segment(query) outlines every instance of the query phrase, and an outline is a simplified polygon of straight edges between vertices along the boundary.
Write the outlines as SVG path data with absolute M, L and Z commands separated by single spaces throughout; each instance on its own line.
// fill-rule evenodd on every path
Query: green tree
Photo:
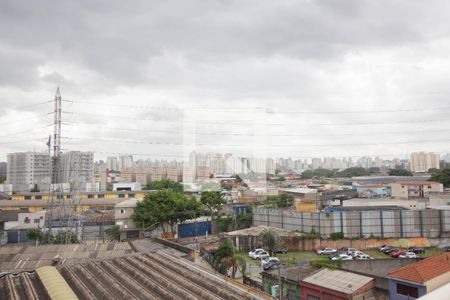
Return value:
M 301 178 L 304 179 L 311 179 L 316 177 L 319 178 L 334 178 L 336 175 L 336 170 L 332 170 L 320 168 L 313 170 L 306 170 L 301 174 Z
M 178 182 L 173 181 L 169 179 L 163 179 L 163 180 L 152 182 L 146 185 L 143 189 L 146 190 L 156 190 L 171 189 L 177 192 L 183 192 L 183 185 Z
M 147 228 L 147 227 L 156 225 L 161 227 L 162 231 L 166 233 L 164 225 L 168 223 L 171 234 L 174 232 L 174 226 L 178 223 L 182 223 L 188 219 L 194 218 L 201 214 L 202 210 L 202 205 L 193 198 L 189 198 L 181 192 L 177 192 L 171 189 L 164 189 L 157 192 L 145 194 L 143 201 L 138 202 L 133 214 L 132 218 L 137 227 Z
M 26 231 L 26 235 L 29 240 L 33 240 L 34 241 L 36 245 L 44 239 L 44 235 L 41 229 L 35 228 L 31 229 L 29 229 Z
M 430 178 L 429 181 L 439 182 L 443 184 L 446 188 L 450 187 L 450 168 L 445 168 L 447 169 L 437 170 L 432 173 Z
M 114 225 L 109 229 L 106 231 L 107 235 L 110 241 L 120 241 L 120 226 L 118 225 Z
M 359 176 L 365 176 L 371 174 L 365 168 L 359 167 L 351 167 L 337 173 L 336 176 L 338 177 L 342 177 L 349 178 Z
M 226 200 L 224 198 L 222 193 L 218 191 L 204 191 L 203 193 L 202 191 L 200 202 L 204 205 L 206 209 L 208 209 L 210 215 L 212 219 L 215 219 L 219 214 L 220 209 L 226 204 Z
M 274 196 L 268 196 L 265 202 L 265 206 L 269 207 L 270 208 L 288 208 L 292 206 L 294 201 L 294 197 L 291 195 L 287 193 L 283 192 L 278 195 Z
M 252 225 L 253 219 L 252 213 L 242 213 L 238 215 L 236 219 L 237 224 L 236 225 L 237 229 L 241 229 L 248 228 Z
M 218 225 L 219 232 L 226 232 L 229 230 L 231 223 L 232 225 L 232 220 L 231 216 L 227 215 L 228 216 L 223 216 L 216 219 L 217 227 Z
M 265 229 L 259 236 L 260 238 L 264 247 L 268 250 L 271 256 L 272 256 L 273 251 L 277 245 L 279 245 L 280 240 L 278 235 L 274 230 L 270 229 Z
M 64 230 L 66 231 L 61 231 L 57 233 L 54 237 L 53 242 L 55 244 L 73 244 L 78 243 L 78 240 L 76 235 L 73 231 L 69 230 Z
M 219 247 L 214 254 L 212 262 L 213 267 L 219 272 L 224 274 L 228 273 L 226 272 L 231 269 L 231 278 L 234 279 L 238 268 L 244 276 L 246 269 L 246 264 L 245 259 L 237 255 L 237 252 L 231 240 L 227 239 L 223 239 L 220 243 Z
M 405 169 L 389 169 L 388 174 L 388 175 L 393 176 L 413 176 L 413 173 Z
M 6 179 L 6 177 L 4 176 L 0 176 L 0 184 L 4 183 Z

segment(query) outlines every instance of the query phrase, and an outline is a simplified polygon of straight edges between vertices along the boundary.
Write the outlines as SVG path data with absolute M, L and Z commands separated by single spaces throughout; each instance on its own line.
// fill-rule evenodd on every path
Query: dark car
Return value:
M 418 247 L 416 248 L 411 248 L 407 250 L 410 252 L 412 252 L 416 254 L 423 254 L 425 253 L 425 249 L 424 248 L 420 248 Z
M 282 263 L 278 261 L 272 261 L 270 262 L 269 262 L 265 264 L 264 263 L 263 270 L 269 270 L 275 267 L 277 267 Z
M 384 248 L 382 252 L 385 254 L 390 254 L 390 252 L 393 252 L 391 251 L 398 249 L 396 248 L 387 246 L 387 247 Z
M 284 254 L 288 253 L 288 250 L 283 248 L 284 249 L 277 249 L 273 251 L 273 253 L 280 254 Z

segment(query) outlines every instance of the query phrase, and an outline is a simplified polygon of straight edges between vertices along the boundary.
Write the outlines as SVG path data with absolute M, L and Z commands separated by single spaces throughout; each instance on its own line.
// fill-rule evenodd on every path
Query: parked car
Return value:
M 284 248 L 280 248 L 282 249 L 277 249 L 273 251 L 273 253 L 280 254 L 284 254 L 288 253 L 288 250 Z
M 417 258 L 417 255 L 413 252 L 403 252 L 399 254 L 398 258 Z
M 249 257 L 250 257 L 254 259 L 255 259 L 254 257 L 257 253 L 265 251 L 263 248 L 257 248 L 253 250 L 248 253 Z
M 425 249 L 423 248 L 411 248 L 407 250 L 409 251 L 407 252 L 412 252 L 416 254 L 423 254 L 425 253 Z
M 359 255 L 364 255 L 366 254 L 362 252 L 358 250 L 358 251 L 349 252 L 349 255 L 354 258 Z
M 347 248 L 347 252 L 345 252 L 349 255 L 354 256 L 355 254 L 356 253 L 361 251 L 355 248 Z
M 390 254 L 390 252 L 396 249 L 397 249 L 397 248 L 389 246 L 387 246 L 381 251 L 385 254 Z
M 333 261 L 344 260 L 353 260 L 353 257 L 349 255 L 342 253 L 331 257 L 330 259 Z
M 261 264 L 263 268 L 266 264 L 273 262 L 280 262 L 278 258 L 276 257 L 266 257 L 268 258 L 261 259 Z
M 268 252 L 266 251 L 262 251 L 260 252 L 259 252 L 254 255 L 254 259 L 259 260 L 264 259 L 270 256 Z
M 404 252 L 407 252 L 402 249 L 396 249 L 394 250 L 393 250 L 389 253 L 391 257 L 397 258 L 398 256 Z
M 275 267 L 279 267 L 277 266 L 281 265 L 281 262 L 277 261 L 272 261 L 270 262 L 269 262 L 263 266 L 263 270 L 269 270 Z
M 337 253 L 337 250 L 333 248 L 326 248 L 322 249 L 319 249 L 316 253 L 320 255 L 331 255 Z
M 326 248 L 325 246 L 321 246 L 316 248 L 315 247 L 314 252 L 316 252 L 318 254 L 320 250 L 322 250 Z
M 393 248 L 391 246 L 387 245 L 382 245 L 379 249 L 380 252 L 384 252 L 384 250 L 388 248 Z
M 372 257 L 366 254 L 358 254 L 353 258 L 356 260 L 368 260 L 373 259 Z

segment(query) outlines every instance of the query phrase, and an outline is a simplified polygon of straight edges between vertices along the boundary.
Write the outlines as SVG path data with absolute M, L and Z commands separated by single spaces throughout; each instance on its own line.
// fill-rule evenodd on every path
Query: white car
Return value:
M 417 255 L 413 252 L 405 252 L 401 254 L 397 257 L 402 258 L 417 258 Z
M 259 260 L 267 258 L 270 256 L 268 252 L 266 251 L 260 251 L 262 252 L 257 252 L 254 256 L 253 258 L 257 260 Z
M 358 251 L 351 252 L 348 254 L 354 258 L 359 255 L 359 256 L 366 255 L 366 254 L 358 250 Z
M 349 255 L 341 253 L 342 254 L 339 254 L 335 256 L 331 257 L 332 262 L 333 261 L 342 260 L 353 260 L 353 258 Z
M 323 249 L 319 249 L 317 252 L 317 254 L 322 255 L 331 255 L 337 253 L 337 250 L 333 248 L 325 248 Z
M 365 254 L 359 254 L 355 256 L 355 259 L 358 260 L 367 260 L 374 259 L 370 256 Z
M 268 263 L 275 262 L 279 262 L 279 259 L 276 257 L 266 257 L 268 258 L 261 259 L 261 265 L 263 268 L 265 264 L 266 265 Z
M 347 254 L 350 255 L 351 255 L 356 252 L 360 252 L 358 249 L 354 248 L 348 248 L 347 250 Z
M 265 251 L 265 250 L 261 248 L 257 248 L 255 249 L 252 251 L 251 251 L 248 253 L 249 257 L 250 257 L 254 259 L 255 259 L 254 257 L 257 253 Z

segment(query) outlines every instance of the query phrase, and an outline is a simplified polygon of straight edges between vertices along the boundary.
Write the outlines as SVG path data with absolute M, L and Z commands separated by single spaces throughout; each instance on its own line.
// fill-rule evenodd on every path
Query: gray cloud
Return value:
M 448 13 L 450 4 L 446 1 L 289 1 L 137 1 L 131 4 L 120 1 L 41 1 L 37 2 L 1 1 L 0 8 L 0 97 L 4 110 L 3 118 L 7 121 L 14 117 L 12 113 L 14 107 L 51 99 L 56 85 L 61 85 L 64 96 L 75 102 L 64 107 L 75 114 L 66 117 L 71 124 L 92 125 L 91 130 L 78 128 L 74 125 L 66 130 L 67 135 L 93 137 L 96 126 L 136 128 L 136 132 L 101 130 L 105 138 L 159 139 L 166 138 L 179 142 L 180 136 L 170 137 L 138 129 L 180 130 L 181 116 L 139 109 L 123 109 L 113 104 L 145 106 L 236 108 L 265 107 L 277 112 L 268 116 L 267 122 L 282 123 L 265 129 L 272 135 L 288 132 L 302 134 L 314 132 L 316 137 L 272 139 L 271 143 L 315 144 L 387 142 L 420 138 L 438 139 L 443 133 L 429 131 L 445 127 L 447 123 L 388 123 L 392 121 L 444 119 L 449 110 L 430 110 L 421 112 L 372 114 L 327 114 L 305 115 L 288 113 L 298 111 L 355 111 L 443 106 L 447 104 L 450 90 L 446 81 L 450 67 L 448 56 L 450 45 Z M 418 144 L 384 146 L 293 148 L 274 149 L 273 153 L 297 156 L 400 153 L 423 149 L 446 152 L 450 143 Z M 172 147 L 120 145 L 120 150 L 164 152 Z M 344 126 L 340 123 L 383 122 L 388 124 Z M 104 107 L 76 104 L 77 100 L 105 103 Z M 410 131 L 406 134 L 379 136 L 382 131 Z M 2 153 L 24 147 L 0 145 Z M 171 122 L 160 122 L 138 119 L 163 117 Z M 124 119 L 108 118 L 107 114 L 132 116 Z M 20 127 L 12 123 L 6 131 L 19 131 Z M 44 106 L 36 112 L 51 111 L 51 106 Z M 219 141 L 233 142 L 233 138 L 222 136 Z M 82 115 L 83 112 L 104 115 L 100 117 Z M 317 123 L 330 123 L 332 126 L 309 126 Z M 356 136 L 338 136 L 353 131 Z M 428 129 L 426 134 L 413 132 Z M 101 149 L 112 148 L 101 144 Z

